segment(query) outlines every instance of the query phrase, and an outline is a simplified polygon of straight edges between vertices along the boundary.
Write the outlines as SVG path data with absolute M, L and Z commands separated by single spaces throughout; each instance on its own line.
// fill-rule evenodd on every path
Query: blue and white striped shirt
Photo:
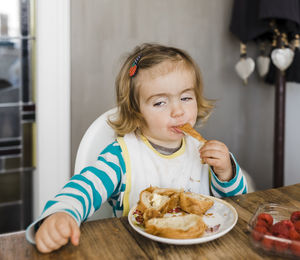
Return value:
M 83 169 L 80 173 L 73 176 L 69 181 L 55 197 L 47 202 L 40 217 L 27 228 L 26 232 L 26 236 L 30 243 L 34 243 L 34 234 L 38 224 L 46 217 L 56 212 L 64 212 L 70 214 L 76 221 L 79 225 L 93 214 L 106 200 L 111 205 L 115 216 L 119 216 L 123 209 L 123 205 L 120 205 L 125 191 L 126 168 L 121 148 L 117 140 L 106 147 L 100 154 L 97 160 L 94 164 Z M 221 182 L 211 169 L 210 187 L 213 196 L 220 197 L 232 196 L 247 193 L 247 185 L 246 180 L 241 171 L 239 166 L 232 155 L 231 156 L 235 169 L 235 177 L 227 182 Z

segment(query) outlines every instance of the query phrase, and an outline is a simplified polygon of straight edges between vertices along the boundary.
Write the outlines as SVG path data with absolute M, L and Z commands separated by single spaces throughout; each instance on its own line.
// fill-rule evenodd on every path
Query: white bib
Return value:
M 121 144 L 122 151 L 126 166 L 126 188 L 123 200 L 123 215 L 127 215 L 130 209 L 138 202 L 140 192 L 150 186 L 155 186 L 163 188 L 182 188 L 186 191 L 189 191 L 209 195 L 209 173 L 207 164 L 202 164 L 199 152 L 199 149 L 203 143 L 189 136 L 184 137 L 182 146 L 178 151 L 171 155 L 165 155 L 161 154 L 155 150 L 144 136 L 138 136 L 131 132 L 123 137 L 119 137 L 117 141 Z

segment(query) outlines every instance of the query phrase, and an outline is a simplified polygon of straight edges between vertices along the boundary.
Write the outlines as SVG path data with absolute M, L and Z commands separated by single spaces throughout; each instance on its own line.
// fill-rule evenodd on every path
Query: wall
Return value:
M 70 172 L 70 128 L 70 67 L 70 4 L 69 0 L 54 0 L 52 1 L 36 1 L 36 36 L 34 74 L 35 97 L 37 110 L 36 111 L 36 170 L 33 175 L 34 183 L 33 199 L 34 205 L 34 218 L 37 218 L 41 213 L 47 201 L 56 195 L 69 178 Z
M 274 87 L 263 83 L 255 72 L 249 79 L 249 84 L 245 86 L 237 76 L 234 70 L 234 66 L 239 58 L 239 41 L 228 31 L 233 0 L 191 0 L 187 1 L 177 0 L 156 1 L 138 0 L 115 1 L 103 0 L 78 0 L 71 2 L 71 50 L 72 119 L 71 127 L 72 161 L 73 166 L 76 153 L 80 140 L 88 126 L 102 113 L 115 105 L 114 100 L 114 79 L 120 66 L 120 56 L 142 42 L 157 42 L 176 46 L 187 50 L 195 59 L 201 68 L 204 80 L 205 94 L 208 98 L 217 99 L 216 108 L 207 124 L 200 130 L 207 139 L 218 139 L 227 144 L 242 166 L 252 175 L 258 189 L 268 188 L 272 186 L 272 175 L 274 104 Z M 287 88 L 286 157 L 286 183 L 300 182 L 297 172 L 300 161 L 296 159 L 299 142 L 296 131 L 299 127 L 300 123 L 296 116 L 300 106 L 296 99 L 300 94 L 300 89 L 298 85 L 288 84 Z M 250 44 L 248 52 L 253 57 L 257 55 L 255 47 Z

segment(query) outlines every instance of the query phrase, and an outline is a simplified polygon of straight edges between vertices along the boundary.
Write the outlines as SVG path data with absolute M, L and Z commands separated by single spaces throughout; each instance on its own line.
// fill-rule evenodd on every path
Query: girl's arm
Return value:
M 46 203 L 46 205 L 40 217 L 27 228 L 26 232 L 26 236 L 29 242 L 34 243 L 34 238 L 35 232 L 38 228 L 40 223 L 48 216 L 57 212 L 64 212 L 70 215 L 76 222 L 78 226 L 95 212 L 108 198 L 117 196 L 120 192 L 123 174 L 125 174 L 125 164 L 122 155 L 121 149 L 118 143 L 114 142 L 108 146 L 102 151 L 94 165 L 84 168 L 80 173 L 73 176 L 70 180 L 54 198 Z

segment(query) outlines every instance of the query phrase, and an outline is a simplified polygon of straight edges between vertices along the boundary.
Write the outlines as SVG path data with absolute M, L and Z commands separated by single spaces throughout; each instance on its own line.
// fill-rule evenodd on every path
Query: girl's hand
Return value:
M 73 245 L 77 246 L 79 243 L 80 234 L 80 230 L 75 220 L 71 216 L 66 213 L 62 212 L 58 212 L 53 214 L 46 218 L 38 230 L 35 236 L 35 240 L 37 248 L 40 252 L 44 253 L 48 253 L 54 250 L 58 249 L 62 246 L 68 243 L 69 239 L 70 238 Z
M 233 174 L 231 162 L 229 151 L 226 145 L 223 143 L 219 141 L 213 140 L 209 140 L 203 145 L 199 151 L 202 159 L 204 163 L 206 163 L 210 165 L 215 173 L 221 181 L 228 181 L 233 178 Z

